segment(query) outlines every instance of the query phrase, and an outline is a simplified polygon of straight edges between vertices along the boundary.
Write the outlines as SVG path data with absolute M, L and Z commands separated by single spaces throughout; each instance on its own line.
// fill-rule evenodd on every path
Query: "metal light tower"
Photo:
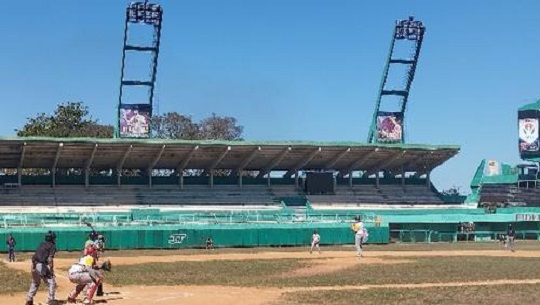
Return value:
M 424 35 L 425 29 L 421 21 L 415 20 L 413 16 L 407 19 L 396 21 L 389 53 L 383 75 L 368 137 L 368 143 L 404 143 L 404 115 L 419 56 Z M 412 49 L 410 54 L 404 58 L 398 58 L 396 54 L 396 48 L 399 44 L 412 45 Z M 389 75 L 394 78 L 399 77 L 399 72 L 401 72 L 402 84 L 396 87 L 388 82 Z M 387 110 L 392 97 L 398 104 L 397 109 L 390 111 Z
M 150 136 L 150 119 L 152 115 L 153 102 L 159 51 L 163 10 L 159 4 L 155 4 L 144 2 L 131 2 L 126 9 L 121 76 L 118 104 L 118 119 L 116 135 L 118 137 L 146 138 Z M 127 75 L 128 61 L 126 57 L 129 54 L 139 54 L 139 57 L 147 57 L 150 61 L 149 75 L 146 77 Z M 150 44 L 143 44 L 131 42 L 130 38 L 135 37 L 132 33 L 135 26 L 147 28 L 151 27 L 152 35 Z M 142 100 L 133 100 L 133 97 L 126 94 L 127 89 L 139 88 L 146 87 L 147 91 L 146 97 Z

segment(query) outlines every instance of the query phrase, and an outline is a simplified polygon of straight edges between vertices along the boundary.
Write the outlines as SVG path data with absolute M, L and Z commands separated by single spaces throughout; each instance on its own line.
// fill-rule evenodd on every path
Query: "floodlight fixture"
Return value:
M 401 39 L 412 40 L 416 40 L 414 41 L 420 40 L 423 35 L 425 31 L 425 28 L 422 22 L 414 19 L 411 15 L 408 19 L 398 20 L 396 21 L 395 38 L 401 40 Z

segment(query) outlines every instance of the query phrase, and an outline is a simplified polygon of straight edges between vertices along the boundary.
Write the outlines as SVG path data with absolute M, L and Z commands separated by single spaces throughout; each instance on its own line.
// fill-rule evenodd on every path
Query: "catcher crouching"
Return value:
M 105 271 L 111 271 L 112 266 L 110 261 L 107 260 L 100 264 L 97 264 L 96 258 L 91 255 L 86 255 L 81 258 L 78 263 L 72 265 L 68 272 L 68 278 L 72 283 L 76 284 L 74 288 L 70 293 L 68 297 L 68 303 L 75 303 L 78 295 L 82 292 L 85 287 L 87 287 L 85 295 L 83 300 L 83 304 L 92 304 L 92 300 L 97 288 L 102 282 L 104 278 Z

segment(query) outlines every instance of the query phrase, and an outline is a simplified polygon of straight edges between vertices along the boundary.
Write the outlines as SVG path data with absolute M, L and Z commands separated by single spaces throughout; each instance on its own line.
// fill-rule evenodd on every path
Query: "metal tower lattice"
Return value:
M 413 16 L 406 19 L 397 21 L 394 29 L 390 48 L 390 52 L 385 66 L 374 113 L 368 136 L 368 143 L 404 143 L 404 117 L 411 86 L 413 81 L 424 35 L 425 29 L 421 21 L 415 20 Z M 403 57 L 396 55 L 396 47 L 400 44 L 412 44 L 412 48 L 411 53 Z M 398 77 L 400 71 L 403 79 L 401 86 L 394 87 L 388 82 L 389 76 Z M 397 109 L 393 111 L 385 111 L 389 102 L 384 102 L 393 98 L 398 104 Z
M 150 119 L 152 115 L 153 103 L 158 61 L 161 34 L 163 10 L 161 5 L 145 2 L 131 2 L 126 9 L 124 35 L 121 75 L 118 105 L 118 119 L 116 137 L 128 137 L 143 138 L 150 137 Z M 150 64 L 148 77 L 126 75 L 128 65 L 127 54 L 139 54 L 149 58 Z M 152 32 L 151 43 L 139 43 L 131 42 L 132 32 L 135 26 L 147 28 L 151 26 Z M 139 88 L 141 87 L 147 87 L 147 93 L 145 98 L 134 101 L 132 97 L 126 95 L 127 88 Z

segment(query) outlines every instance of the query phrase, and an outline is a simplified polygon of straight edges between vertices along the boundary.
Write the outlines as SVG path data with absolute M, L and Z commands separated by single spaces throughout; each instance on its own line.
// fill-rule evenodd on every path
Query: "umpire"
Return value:
M 56 282 L 54 272 L 54 257 L 56 250 L 56 235 L 52 230 L 45 234 L 45 241 L 41 242 L 32 258 L 31 270 L 32 280 L 31 285 L 26 297 L 26 305 L 34 305 L 33 300 L 38 290 L 42 280 L 48 285 L 48 294 L 47 305 L 56 305 L 57 301 L 55 300 L 56 288 Z

